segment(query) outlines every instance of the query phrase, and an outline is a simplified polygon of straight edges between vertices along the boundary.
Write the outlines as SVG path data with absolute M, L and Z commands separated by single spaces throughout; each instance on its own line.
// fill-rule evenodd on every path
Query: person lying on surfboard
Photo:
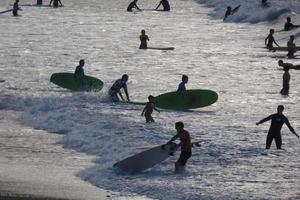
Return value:
M 179 85 L 177 91 L 178 93 L 182 93 L 186 91 L 186 89 L 185 84 L 188 83 L 188 76 L 186 75 L 182 75 L 182 81 Z
M 300 70 L 300 65 L 294 65 L 290 63 L 284 63 L 281 59 L 280 61 L 279 59 L 278 64 L 280 67 L 285 67 L 286 66 L 290 68 L 291 69 Z
M 163 6 L 163 10 L 166 11 L 170 11 L 170 6 L 168 0 L 161 0 L 157 7 L 154 9 L 157 10 L 160 6 L 161 4 Z
M 119 93 L 119 95 L 123 101 L 125 101 L 120 90 L 123 88 L 126 96 L 127 97 L 127 101 L 130 101 L 128 93 L 127 86 L 126 82 L 128 81 L 128 75 L 126 74 L 124 74 L 121 79 L 116 80 L 115 82 L 109 90 L 109 94 L 112 100 L 112 101 L 117 102 L 119 101 L 118 95 Z
M 148 98 L 149 101 L 146 103 L 145 107 L 142 112 L 141 115 L 142 117 L 144 114 L 146 121 L 146 123 L 150 123 L 155 122 L 151 115 L 154 109 L 155 110 L 159 113 L 161 112 L 155 107 L 154 99 L 154 96 L 150 95 Z
M 265 43 L 266 47 L 270 50 L 274 50 L 273 43 L 275 43 L 279 48 L 279 46 L 275 40 L 273 36 L 274 32 L 275 32 L 274 29 L 270 29 L 269 34 L 265 39 Z
M 140 11 L 143 11 L 136 5 L 138 4 L 136 4 L 138 0 L 133 0 L 135 1 L 131 2 L 127 8 L 128 13 L 129 12 L 132 12 L 132 9 L 135 8 Z
M 227 17 L 233 14 L 238 11 L 238 10 L 240 6 L 239 4 L 238 6 L 236 6 L 233 10 L 230 5 L 229 7 L 228 5 L 226 12 L 225 13 L 225 17 L 224 15 L 223 21 L 225 21 Z
M 287 17 L 287 19 L 286 17 L 287 21 L 284 26 L 284 31 L 289 31 L 295 28 L 296 28 L 300 27 L 300 25 L 295 25 L 291 23 L 291 17 Z
M 149 37 L 145 34 L 145 30 L 141 30 L 140 41 L 141 43 L 139 49 L 147 49 L 147 41 L 149 41 Z
M 175 163 L 175 172 L 179 172 L 183 170 L 185 167 L 187 161 L 192 155 L 192 146 L 191 139 L 190 135 L 188 131 L 184 130 L 184 123 L 180 121 L 175 123 L 175 128 L 177 132 L 177 134 L 169 140 L 167 144 L 170 144 L 178 138 L 180 139 L 181 153 L 179 158 Z

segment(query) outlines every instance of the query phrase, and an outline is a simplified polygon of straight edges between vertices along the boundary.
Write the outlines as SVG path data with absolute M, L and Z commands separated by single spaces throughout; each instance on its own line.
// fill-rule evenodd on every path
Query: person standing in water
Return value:
M 84 73 L 84 69 L 83 69 L 85 62 L 82 58 L 79 62 L 79 64 L 76 68 L 75 72 L 74 73 L 74 77 L 77 78 L 83 78 L 85 74 Z
M 291 35 L 289 41 L 287 42 L 288 54 L 287 53 L 288 58 L 293 58 L 295 57 L 294 54 L 296 51 L 296 46 L 294 42 L 294 35 Z
M 59 7 L 58 3 L 60 3 L 61 6 L 63 6 L 60 0 L 51 0 L 49 5 L 50 7 L 53 1 L 53 8 L 58 8 Z
M 135 1 L 131 2 L 127 8 L 128 13 L 129 12 L 132 12 L 133 7 L 134 8 L 140 11 L 143 11 L 136 5 L 138 4 L 136 4 L 138 0 L 133 0 Z
M 141 30 L 140 41 L 141 43 L 139 49 L 147 49 L 147 41 L 149 41 L 149 37 L 145 34 L 145 30 Z
M 296 28 L 300 27 L 300 25 L 295 25 L 291 23 L 291 17 L 287 17 L 287 19 L 286 17 L 287 21 L 284 26 L 284 30 L 287 31 L 289 31 L 295 28 Z
M 288 126 L 289 130 L 299 138 L 299 137 L 293 128 L 290 124 L 288 118 L 283 115 L 284 106 L 283 105 L 279 105 L 277 108 L 277 113 L 271 115 L 267 117 L 256 123 L 256 125 L 258 125 L 267 121 L 271 120 L 271 124 L 269 129 L 266 141 L 266 149 L 270 149 L 273 139 L 275 139 L 275 141 L 277 149 L 281 149 L 282 143 L 281 133 L 281 129 L 284 123 Z
M 186 91 L 186 89 L 185 84 L 188 83 L 188 76 L 186 75 L 182 75 L 182 81 L 179 85 L 177 91 L 178 93 L 182 93 Z
M 274 32 L 275 32 L 274 29 L 270 29 L 269 35 L 265 38 L 265 43 L 266 47 L 270 50 L 274 50 L 273 43 L 277 45 L 279 48 L 279 46 L 275 40 L 273 36 Z
M 184 123 L 180 121 L 175 123 L 175 128 L 177 132 L 177 134 L 169 140 L 167 144 L 170 144 L 178 138 L 180 139 L 181 153 L 179 159 L 176 161 L 175 166 L 175 172 L 179 172 L 183 170 L 184 170 L 187 161 L 192 155 L 192 146 L 191 139 L 190 135 L 188 131 L 184 130 Z
M 163 10 L 166 11 L 170 11 L 170 6 L 168 0 L 161 0 L 157 7 L 154 9 L 157 10 L 160 6 L 161 4 L 163 6 Z
M 112 100 L 112 101 L 117 102 L 119 101 L 118 95 L 116 94 L 120 94 L 119 95 L 123 101 L 125 101 L 120 90 L 123 88 L 128 102 L 130 101 L 127 88 L 128 75 L 127 74 L 123 74 L 121 79 L 116 80 L 114 84 L 113 84 L 109 90 L 109 94 Z
M 13 12 L 12 10 L 13 16 L 18 16 L 18 10 L 23 10 L 19 7 L 18 2 L 19 4 L 19 0 L 16 0 L 13 6 Z
M 289 68 L 290 70 L 289 66 L 284 66 L 283 82 L 283 87 L 280 92 L 283 95 L 287 95 L 289 94 L 289 90 L 290 86 L 289 85 L 290 79 Z
M 154 98 L 155 100 L 154 96 L 150 95 L 148 98 L 149 102 L 147 102 L 144 109 L 143 110 L 141 115 L 143 116 L 144 114 L 146 121 L 146 123 L 150 123 L 155 122 L 151 115 L 153 111 L 154 110 L 155 110 L 159 113 L 161 112 L 157 109 L 156 109 L 154 101 Z

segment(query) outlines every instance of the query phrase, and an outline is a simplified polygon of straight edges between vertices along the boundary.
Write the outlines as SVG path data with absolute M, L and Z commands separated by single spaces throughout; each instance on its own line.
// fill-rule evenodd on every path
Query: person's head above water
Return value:
M 287 18 L 287 22 L 291 22 L 291 17 L 287 17 L 286 20 Z
M 143 35 L 145 35 L 145 30 L 143 28 L 141 31 L 142 36 Z
M 148 97 L 149 102 L 154 102 L 154 98 L 155 100 L 154 96 L 150 95 Z
M 278 63 L 279 66 L 283 66 L 283 61 L 281 60 L 279 60 Z
M 231 10 L 231 6 L 229 6 L 228 5 L 227 10 Z
M 182 82 L 187 83 L 188 81 L 188 76 L 186 75 L 182 75 Z
M 293 41 L 295 37 L 296 36 L 292 35 L 290 36 L 290 40 L 292 40 Z
M 270 34 L 272 34 L 276 31 L 274 29 L 270 29 L 269 33 L 270 31 Z
M 180 121 L 175 123 L 175 128 L 178 132 L 184 129 L 184 125 L 183 122 Z
M 80 67 L 81 66 L 84 66 L 85 62 L 82 58 L 79 62 Z
M 277 111 L 280 115 L 283 111 L 284 109 L 284 106 L 282 105 L 278 105 L 277 110 Z
M 128 81 L 128 76 L 129 75 L 125 74 L 123 75 L 122 76 L 122 80 L 126 82 Z

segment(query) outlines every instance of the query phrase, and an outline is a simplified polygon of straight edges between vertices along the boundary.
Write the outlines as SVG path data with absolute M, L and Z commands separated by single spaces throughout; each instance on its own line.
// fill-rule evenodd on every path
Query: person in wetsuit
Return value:
M 280 92 L 283 95 L 287 95 L 289 94 L 289 90 L 290 86 L 289 87 L 290 78 L 289 69 L 291 69 L 287 66 L 286 66 L 282 69 L 284 69 L 283 80 L 283 87 Z
M 139 49 L 147 49 L 147 41 L 149 41 L 149 37 L 145 34 L 145 30 L 141 30 L 140 41 L 141 43 Z
M 270 50 L 274 50 L 273 43 L 275 43 L 279 48 L 279 46 L 275 40 L 273 36 L 274 32 L 275 32 L 274 29 L 270 29 L 269 35 L 265 38 L 265 43 L 266 47 Z
M 146 123 L 150 123 L 155 122 L 151 115 L 153 111 L 154 110 L 155 110 L 159 113 L 161 112 L 157 109 L 155 107 L 154 98 L 155 100 L 154 96 L 150 95 L 148 98 L 149 101 L 146 104 L 144 109 L 143 110 L 141 115 L 143 116 L 144 114 L 146 121 Z
M 84 69 L 83 69 L 85 62 L 82 58 L 79 62 L 79 64 L 76 68 L 74 73 L 74 77 L 77 78 L 83 78 L 84 76 Z
M 285 67 L 286 66 L 290 68 L 288 69 L 291 69 L 300 70 L 300 65 L 294 65 L 290 63 L 284 63 L 281 59 L 280 61 L 279 59 L 278 64 L 280 67 Z
M 63 6 L 60 0 L 51 0 L 49 5 L 50 7 L 53 1 L 53 8 L 58 8 L 59 7 L 58 3 L 60 3 L 61 6 Z
M 268 4 L 267 0 L 262 0 L 261 2 L 261 6 L 265 8 L 268 7 L 269 7 L 269 2 Z
M 294 42 L 294 35 L 291 35 L 289 41 L 287 43 L 288 51 L 288 55 L 287 53 L 288 58 L 293 58 L 295 57 L 294 54 L 296 51 L 296 46 Z
M 192 155 L 192 146 L 191 139 L 190 135 L 188 131 L 184 130 L 184 123 L 180 121 L 175 123 L 175 128 L 177 132 L 177 134 L 169 140 L 167 144 L 169 144 L 176 140 L 178 138 L 180 139 L 181 153 L 179 159 L 176 161 L 175 166 L 175 171 L 178 172 L 184 169 L 187 161 Z
M 19 4 L 19 0 L 16 0 L 13 6 L 13 12 L 12 10 L 13 16 L 18 16 L 18 10 L 23 10 L 19 7 L 18 2 Z
M 226 12 L 225 13 L 225 17 L 224 15 L 223 21 L 230 15 L 231 15 L 232 10 L 231 6 L 228 6 Z
M 128 75 L 126 74 L 124 74 L 121 79 L 116 80 L 114 84 L 113 84 L 109 90 L 109 94 L 112 100 L 112 101 L 117 102 L 119 101 L 119 99 L 117 94 L 119 94 L 119 95 L 123 101 L 125 101 L 120 90 L 123 88 L 126 96 L 127 97 L 127 101 L 130 101 L 128 93 L 127 86 L 126 82 L 128 81 Z
M 163 6 L 163 10 L 166 11 L 170 11 L 170 6 L 168 0 L 161 0 L 157 7 L 154 9 L 157 10 L 160 6 L 161 4 Z
M 131 2 L 127 8 L 128 13 L 129 12 L 132 12 L 132 9 L 135 8 L 140 11 L 143 11 L 136 5 L 138 4 L 136 4 L 138 0 L 133 0 L 135 1 Z
M 271 120 L 271 125 L 269 130 L 268 133 L 266 141 L 266 149 L 270 149 L 273 139 L 275 139 L 275 141 L 277 149 L 281 149 L 282 142 L 281 133 L 281 129 L 284 123 L 288 126 L 289 130 L 299 138 L 299 135 L 295 132 L 293 128 L 290 124 L 288 119 L 283 115 L 284 106 L 283 105 L 279 105 L 277 108 L 277 113 L 269 116 L 256 123 L 256 125 L 258 125 L 267 121 Z
M 289 31 L 295 28 L 296 28 L 300 27 L 300 25 L 295 25 L 291 23 L 291 17 L 287 17 L 287 19 L 286 17 L 287 21 L 284 26 L 284 30 L 287 31 Z
M 185 84 L 188 83 L 188 76 L 186 75 L 182 75 L 182 81 L 179 85 L 177 91 L 179 93 L 184 93 L 182 92 L 186 91 L 186 89 Z

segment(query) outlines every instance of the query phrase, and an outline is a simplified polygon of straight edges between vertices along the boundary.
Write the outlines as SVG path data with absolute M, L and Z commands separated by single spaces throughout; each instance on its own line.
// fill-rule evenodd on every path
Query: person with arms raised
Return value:
M 283 115 L 284 106 L 283 105 L 279 105 L 277 108 L 277 113 L 271 115 L 267 117 L 256 123 L 256 125 L 258 125 L 267 121 L 271 120 L 271 125 L 269 129 L 266 141 L 266 149 L 270 149 L 273 139 L 275 139 L 275 141 L 277 149 L 281 149 L 282 144 L 281 131 L 283 124 L 286 124 L 291 132 L 297 136 L 299 140 L 299 135 L 295 132 L 293 128 L 290 124 L 288 118 Z

